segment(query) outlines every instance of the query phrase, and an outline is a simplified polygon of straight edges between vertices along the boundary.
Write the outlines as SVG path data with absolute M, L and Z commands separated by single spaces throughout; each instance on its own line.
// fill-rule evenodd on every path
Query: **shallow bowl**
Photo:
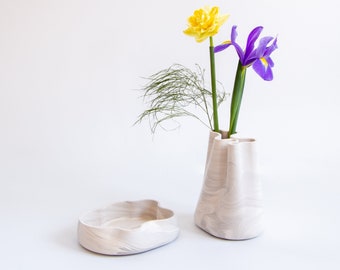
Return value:
M 78 226 L 78 238 L 80 245 L 89 250 L 97 253 L 109 255 L 129 255 L 144 252 L 164 245 L 176 239 L 179 233 L 179 229 L 177 225 L 177 220 L 174 214 L 171 210 L 160 207 L 158 202 L 153 200 L 142 200 L 138 201 L 127 201 L 112 204 L 104 208 L 95 210 L 82 215 L 79 219 Z

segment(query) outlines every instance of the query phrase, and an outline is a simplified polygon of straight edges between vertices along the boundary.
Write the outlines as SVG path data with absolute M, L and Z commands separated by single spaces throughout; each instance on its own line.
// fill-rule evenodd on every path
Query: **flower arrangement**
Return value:
M 219 32 L 220 28 L 227 20 L 230 15 L 221 15 L 219 12 L 219 7 L 214 7 L 205 7 L 194 11 L 193 15 L 188 18 L 188 26 L 184 33 L 189 36 L 194 37 L 197 42 L 202 42 L 209 39 L 210 72 L 211 78 L 211 89 L 209 90 L 205 85 L 205 75 L 204 70 L 197 65 L 197 70 L 193 71 L 181 65 L 176 64 L 149 77 L 149 81 L 143 88 L 144 93 L 143 98 L 147 101 L 149 108 L 139 115 L 137 122 L 139 122 L 146 118 L 149 118 L 152 132 L 165 121 L 182 116 L 190 116 L 197 119 L 216 132 L 220 132 L 218 113 L 218 109 L 220 105 L 226 98 L 226 93 L 217 89 L 217 84 L 215 68 L 215 54 L 216 54 L 230 47 L 234 48 L 239 57 L 231 100 L 230 109 L 230 119 L 229 124 L 228 137 L 237 132 L 237 125 L 245 83 L 247 68 L 252 66 L 255 72 L 263 79 L 270 82 L 273 78 L 272 70 L 274 63 L 271 57 L 272 52 L 277 48 L 277 38 L 267 36 L 260 39 L 257 46 L 255 45 L 263 29 L 262 26 L 255 27 L 248 36 L 246 45 L 244 50 L 236 41 L 237 35 L 237 26 L 232 27 L 230 38 L 226 41 L 219 45 L 215 46 L 213 38 Z M 197 108 L 202 109 L 208 121 L 204 121 L 192 110 Z

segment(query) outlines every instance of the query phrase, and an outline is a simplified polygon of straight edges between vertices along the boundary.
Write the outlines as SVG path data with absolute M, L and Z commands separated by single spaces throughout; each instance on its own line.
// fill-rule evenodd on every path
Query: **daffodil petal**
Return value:
M 197 42 L 201 42 L 208 38 L 213 36 L 217 34 L 220 28 L 224 22 L 228 19 L 229 15 L 219 15 L 219 8 L 215 6 L 211 8 L 209 7 L 205 7 L 194 11 L 193 15 L 188 18 L 188 28 L 182 32 L 186 34 L 195 38 Z

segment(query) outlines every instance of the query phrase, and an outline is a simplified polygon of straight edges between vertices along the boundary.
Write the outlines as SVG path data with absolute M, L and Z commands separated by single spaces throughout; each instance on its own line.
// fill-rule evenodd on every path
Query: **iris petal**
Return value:
M 233 43 L 233 45 L 239 57 L 240 61 L 243 66 L 246 66 L 244 59 L 245 59 L 244 53 L 242 49 L 237 43 Z
M 244 53 L 241 47 L 236 43 L 236 39 L 238 35 L 237 30 L 236 32 L 237 27 L 235 24 L 232 28 L 231 35 L 231 42 L 235 49 L 237 53 L 242 64 L 243 66 Z
M 250 56 L 254 49 L 254 44 L 258 38 L 261 33 L 263 29 L 263 27 L 261 26 L 257 26 L 259 27 L 254 28 L 250 33 L 248 37 L 247 42 L 246 48 L 244 54 L 244 61 L 248 63 L 247 58 Z
M 277 38 L 275 38 L 272 44 L 268 47 L 267 48 L 264 54 L 264 56 L 269 56 L 274 50 L 278 48 L 277 43 Z
M 267 62 L 270 67 L 274 67 L 274 62 L 273 61 L 270 57 L 266 57 Z
M 241 47 L 236 41 L 237 35 L 237 26 L 233 25 L 231 33 L 231 40 L 226 43 L 216 46 L 214 50 L 215 53 L 226 49 L 231 45 L 235 48 L 242 66 L 246 67 L 253 66 L 253 68 L 258 75 L 265 80 L 269 81 L 273 79 L 273 74 L 271 69 L 274 65 L 274 63 L 270 57 L 270 55 L 277 47 L 277 39 L 269 36 L 261 38 L 258 46 L 254 50 L 255 43 L 259 37 L 263 29 L 262 26 L 255 27 L 250 33 L 247 40 L 246 48 L 244 51 Z M 268 45 L 272 40 L 273 42 L 268 46 Z
M 215 53 L 222 51 L 226 49 L 231 45 L 232 45 L 231 42 L 227 42 L 229 43 L 224 43 L 215 47 L 214 50 Z
M 231 40 L 233 44 L 236 40 L 236 38 L 238 34 L 236 30 L 237 26 L 235 24 L 232 28 L 231 36 Z
M 263 79 L 267 81 L 271 81 L 273 78 L 273 74 L 270 66 L 268 62 L 267 61 L 267 65 L 264 65 L 264 62 L 259 59 L 257 59 L 253 64 L 252 66 L 255 72 Z
M 258 46 L 256 50 L 256 54 L 259 58 L 264 56 L 265 53 L 268 48 L 267 47 L 268 43 L 274 38 L 269 36 L 267 37 L 265 37 L 261 38 Z

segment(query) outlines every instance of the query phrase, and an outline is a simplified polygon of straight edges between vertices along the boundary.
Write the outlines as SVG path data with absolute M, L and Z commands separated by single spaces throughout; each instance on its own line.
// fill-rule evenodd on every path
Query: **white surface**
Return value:
M 181 130 L 173 132 L 159 131 L 153 139 L 146 124 L 131 126 L 144 107 L 135 90 L 144 82 L 141 78 L 176 62 L 189 66 L 198 63 L 205 67 L 208 62 L 207 44 L 198 44 L 182 34 L 186 18 L 197 8 L 209 2 L 192 0 L 184 1 L 132 1 L 32 0 L 0 0 L 0 7 L 0 225 L 0 269 L 24 269 L 213 269 L 336 269 L 340 263 L 340 229 L 339 114 L 339 51 L 340 45 L 337 1 L 272 1 L 266 0 L 212 1 L 232 16 L 223 31 L 229 36 L 231 26 L 237 23 L 241 42 L 253 27 L 260 24 L 264 26 L 264 35 L 279 35 L 279 49 L 272 55 L 275 62 L 274 81 L 267 84 L 249 69 L 239 123 L 240 132 L 258 139 L 265 198 L 265 234 L 250 241 L 234 242 L 215 239 L 193 226 L 193 214 L 202 184 L 208 132 L 204 127 L 190 119 L 183 119 Z M 140 199 L 154 199 L 177 214 L 181 231 L 179 238 L 172 244 L 140 255 L 121 257 L 100 256 L 86 251 L 78 245 L 76 232 L 78 216 L 85 211 L 118 201 Z M 230 50 L 218 59 L 218 77 L 229 91 L 234 74 L 232 54 Z M 215 42 L 224 40 L 221 35 Z

